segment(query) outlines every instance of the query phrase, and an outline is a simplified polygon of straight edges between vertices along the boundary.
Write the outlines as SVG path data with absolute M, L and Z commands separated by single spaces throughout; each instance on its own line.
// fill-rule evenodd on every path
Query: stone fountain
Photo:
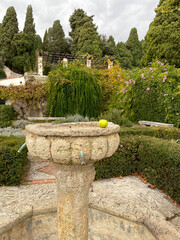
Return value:
M 120 127 L 110 122 L 106 128 L 99 127 L 98 122 L 87 122 L 83 123 L 73 123 L 57 124 L 45 123 L 30 125 L 26 126 L 26 142 L 28 149 L 30 155 L 49 161 L 54 162 L 55 167 L 57 191 L 58 232 L 59 240 L 88 240 L 88 206 L 89 188 L 94 179 L 95 175 L 94 163 L 104 158 L 110 157 L 115 152 L 118 147 L 119 141 L 119 137 L 118 132 Z

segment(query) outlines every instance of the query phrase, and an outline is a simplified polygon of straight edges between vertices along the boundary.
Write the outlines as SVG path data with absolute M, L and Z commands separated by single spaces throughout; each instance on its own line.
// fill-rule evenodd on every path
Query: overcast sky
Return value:
M 94 14 L 94 22 L 98 27 L 98 34 L 106 34 L 107 36 L 112 35 L 115 39 L 116 43 L 119 41 L 127 41 L 131 28 L 136 27 L 138 31 L 139 40 L 143 39 L 145 35 L 148 30 L 150 24 L 154 18 L 155 14 L 154 10 L 157 6 L 160 0 L 87 0 L 20 0 L 0 0 L 0 21 L 1 23 L 8 7 L 13 6 L 16 11 L 19 24 L 19 30 L 22 31 L 23 30 L 27 6 L 31 4 L 33 9 L 33 13 L 36 30 L 36 33 L 40 35 L 43 38 L 45 30 L 52 26 L 55 20 L 59 20 L 67 37 L 70 30 L 69 22 L 69 18 L 76 8 L 82 8 L 89 16 Z

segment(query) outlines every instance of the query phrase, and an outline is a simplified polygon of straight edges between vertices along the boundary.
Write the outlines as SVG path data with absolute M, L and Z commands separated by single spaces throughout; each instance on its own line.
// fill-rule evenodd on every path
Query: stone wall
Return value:
M 91 240 L 157 240 L 153 235 L 144 225 L 135 223 L 112 215 L 93 208 L 89 208 L 89 235 L 88 239 Z M 19 239 L 28 240 L 58 240 L 57 227 L 57 213 L 54 211 L 45 212 L 37 213 L 27 218 L 23 221 L 19 219 L 19 222 L 13 227 L 9 229 L 1 235 L 0 232 L 0 240 L 21 240 Z
M 34 105 L 35 106 L 30 105 L 26 102 L 21 102 L 17 101 L 13 102 L 10 100 L 6 100 L 5 104 L 8 105 L 12 105 L 15 112 L 16 118 L 19 119 L 27 119 L 29 117 L 41 117 L 45 116 L 46 112 L 46 101 L 44 100 L 39 101 L 38 104 Z
M 4 69 L 3 69 L 6 74 L 7 78 L 11 78 L 20 77 L 24 77 L 20 74 L 18 74 L 10 70 L 8 67 L 4 66 Z
M 26 85 L 42 84 L 46 83 L 47 79 L 47 76 L 37 74 L 33 73 L 35 74 L 27 74 L 27 72 L 24 76 L 26 83 Z

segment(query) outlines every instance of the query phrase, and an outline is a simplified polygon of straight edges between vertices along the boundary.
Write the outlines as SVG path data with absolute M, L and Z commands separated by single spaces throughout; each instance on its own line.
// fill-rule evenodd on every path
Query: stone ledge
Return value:
M 138 123 L 141 125 L 149 126 L 164 127 L 172 127 L 175 125 L 171 124 L 157 122 L 145 121 L 139 121 Z

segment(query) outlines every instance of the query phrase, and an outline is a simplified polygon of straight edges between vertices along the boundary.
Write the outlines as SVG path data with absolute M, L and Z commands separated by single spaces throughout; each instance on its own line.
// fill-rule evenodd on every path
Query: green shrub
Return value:
M 126 175 L 136 172 L 143 173 L 151 184 L 156 185 L 160 189 L 165 190 L 169 195 L 171 197 L 178 202 L 180 202 L 180 184 L 179 186 L 180 178 L 180 145 L 169 141 L 146 136 L 123 136 L 121 139 L 121 144 L 123 147 L 119 147 L 117 151 L 111 158 L 95 163 L 96 173 L 96 179 L 100 179 L 119 176 Z
M 24 173 L 24 167 L 27 163 L 27 149 L 25 149 L 21 152 L 19 153 L 17 152 L 18 150 L 22 145 L 25 141 L 25 137 L 12 137 L 14 136 L 8 137 L 0 136 L 0 186 L 5 186 L 3 185 L 10 186 L 14 186 L 20 184 L 21 181 Z
M 128 127 L 132 127 L 133 125 L 133 123 L 129 120 L 123 116 L 122 115 L 122 111 L 115 108 L 113 109 L 111 109 L 104 113 L 103 113 L 99 116 L 99 120 L 101 119 L 105 119 L 110 122 L 112 122 L 121 126 Z
M 0 79 L 4 79 L 7 78 L 6 74 L 3 69 L 0 69 Z
M 64 119 L 60 119 L 59 121 L 59 119 L 54 121 L 54 124 L 64 123 L 77 122 L 88 122 L 89 121 L 88 117 L 84 117 L 78 114 L 74 114 L 76 115 L 71 116 L 73 115 L 68 116 Z
M 132 122 L 138 122 L 139 120 L 143 120 L 161 122 L 167 122 L 175 124 L 180 118 L 180 80 L 180 70 L 172 66 L 156 61 L 158 62 L 153 63 L 147 67 L 142 69 L 135 69 L 129 72 L 129 81 L 125 81 L 126 85 L 124 92 L 121 93 L 119 97 L 123 108 L 125 111 L 125 116 L 129 118 Z
M 47 103 L 48 107 L 48 112 L 50 116 L 61 117 L 61 116 L 79 114 L 83 116 L 93 117 L 97 117 L 100 113 L 102 109 L 102 97 L 101 88 L 98 82 L 98 79 L 96 75 L 93 71 L 85 66 L 78 65 L 74 63 L 65 67 L 61 66 L 59 67 L 48 75 L 48 99 Z
M 0 105 L 0 127 L 4 127 L 11 126 L 13 117 L 13 110 L 12 106 L 8 105 Z
M 130 128 L 122 127 L 124 128 L 120 128 L 120 133 L 119 131 L 120 137 L 123 137 L 129 135 L 144 135 L 159 138 L 172 140 L 170 139 L 180 139 L 180 129 L 176 128 L 156 127 L 136 127 Z

